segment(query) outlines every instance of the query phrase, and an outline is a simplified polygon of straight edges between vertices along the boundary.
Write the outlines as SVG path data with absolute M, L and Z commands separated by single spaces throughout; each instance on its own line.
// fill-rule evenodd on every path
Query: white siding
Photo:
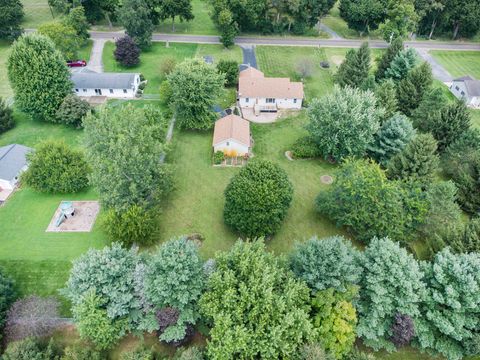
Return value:
M 276 104 L 278 109 L 301 109 L 302 105 L 302 99 L 275 99 L 275 103 L 267 103 L 266 98 L 248 98 L 239 97 L 239 101 L 240 107 L 245 108 L 253 108 L 255 104 L 262 106 L 267 105 L 271 106 Z M 247 100 L 248 99 L 248 103 Z
M 74 93 L 78 96 L 82 97 L 103 96 L 113 98 L 134 98 L 137 91 L 140 80 L 138 74 L 135 78 L 133 88 L 126 89 L 126 94 L 123 89 L 118 89 L 100 88 L 101 94 L 95 92 L 95 89 L 74 89 Z
M 249 148 L 233 139 L 230 139 L 215 145 L 214 148 L 214 152 L 218 151 L 227 152 L 234 150 L 237 152 L 237 156 L 242 156 L 249 153 Z
M 0 179 L 0 188 L 10 190 L 14 188 L 14 184 L 13 184 L 10 182 L 6 180 L 2 179 Z

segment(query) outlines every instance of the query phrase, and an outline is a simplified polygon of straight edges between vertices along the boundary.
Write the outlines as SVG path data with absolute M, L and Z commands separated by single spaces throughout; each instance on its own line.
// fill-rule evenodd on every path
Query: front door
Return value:
M 102 95 L 102 93 L 101 89 L 95 89 L 95 94 L 98 95 Z

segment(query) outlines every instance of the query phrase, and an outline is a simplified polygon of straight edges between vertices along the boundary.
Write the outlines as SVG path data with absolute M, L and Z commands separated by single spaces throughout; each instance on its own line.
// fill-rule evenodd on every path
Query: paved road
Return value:
M 439 64 L 431 54 L 429 54 L 428 50 L 422 49 L 416 49 L 418 54 L 422 57 L 422 59 L 429 63 L 432 69 L 433 76 L 437 79 L 441 81 L 441 82 L 448 83 L 452 82 L 453 78 L 449 72 L 440 64 Z
M 238 36 L 235 42 L 238 45 L 246 44 L 251 45 L 299 46 L 313 46 L 336 47 L 353 48 L 358 47 L 362 44 L 363 40 L 335 39 L 307 39 L 309 38 L 264 37 Z M 418 49 L 439 50 L 471 50 L 480 51 L 480 43 L 444 42 L 422 41 L 406 41 L 404 45 Z M 218 36 L 204 35 L 157 34 L 152 35 L 152 41 L 193 43 L 216 44 L 220 43 Z M 91 32 L 92 39 L 97 39 L 112 40 L 117 38 L 123 36 L 124 32 Z M 369 43 L 372 48 L 384 48 L 389 47 L 387 43 L 381 40 L 370 40 Z

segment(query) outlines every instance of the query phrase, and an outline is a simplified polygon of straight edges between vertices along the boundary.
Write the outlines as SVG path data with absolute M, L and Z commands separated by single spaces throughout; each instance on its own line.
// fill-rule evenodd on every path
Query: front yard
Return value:
M 480 51 L 430 51 L 431 55 L 454 77 L 460 77 L 468 75 L 480 80 Z

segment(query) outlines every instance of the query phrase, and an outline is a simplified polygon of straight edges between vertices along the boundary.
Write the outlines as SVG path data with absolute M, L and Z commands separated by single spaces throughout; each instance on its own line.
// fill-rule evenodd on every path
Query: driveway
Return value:
M 243 44 L 245 45 L 238 45 L 241 47 L 243 54 L 243 64 L 250 65 L 251 67 L 258 68 L 257 66 L 257 62 L 254 45 L 249 45 Z
M 417 52 L 422 58 L 424 60 L 430 64 L 434 78 L 444 83 L 450 83 L 453 81 L 453 77 L 451 75 L 442 65 L 438 63 L 435 59 L 428 51 L 429 50 L 421 49 L 416 49 Z
M 90 57 L 90 59 L 87 65 L 87 68 L 98 73 L 103 73 L 103 66 L 102 57 L 104 46 L 107 40 L 105 39 L 94 39 L 93 41 L 93 45 Z

